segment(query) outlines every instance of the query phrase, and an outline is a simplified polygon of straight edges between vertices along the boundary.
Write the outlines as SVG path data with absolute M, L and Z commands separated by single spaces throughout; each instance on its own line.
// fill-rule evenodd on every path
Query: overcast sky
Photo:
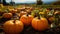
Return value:
M 25 3 L 32 2 L 36 2 L 36 0 L 13 0 L 14 2 L 19 3 Z M 5 1 L 10 2 L 12 0 L 7 0 Z
M 38 0 L 13 0 L 15 3 L 27 3 L 32 2 L 36 2 Z M 55 0 L 41 0 L 44 2 L 53 2 L 57 0 Z M 5 1 L 10 2 L 11 0 L 7 0 Z

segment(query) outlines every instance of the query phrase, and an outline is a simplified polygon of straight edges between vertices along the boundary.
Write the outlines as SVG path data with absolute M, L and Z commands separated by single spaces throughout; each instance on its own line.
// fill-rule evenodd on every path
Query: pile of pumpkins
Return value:
M 3 18 L 4 18 L 8 19 L 13 17 L 14 14 L 16 14 L 21 18 L 17 19 L 14 19 L 6 21 L 3 26 L 4 30 L 5 33 L 8 34 L 18 34 L 23 31 L 24 27 L 24 25 L 27 26 L 31 25 L 34 29 L 39 31 L 43 31 L 50 28 L 49 22 L 48 22 L 47 18 L 51 21 L 54 19 L 52 17 L 48 18 L 47 16 L 51 16 L 52 12 L 50 15 L 50 10 L 46 9 L 42 10 L 44 8 L 41 8 L 37 9 L 39 8 L 27 7 L 21 7 L 23 8 L 19 8 L 9 9 L 9 8 L 5 11 L 7 12 L 3 14 Z M 57 13 L 56 11 L 55 14 Z M 59 12 L 58 11 L 58 13 L 59 13 Z

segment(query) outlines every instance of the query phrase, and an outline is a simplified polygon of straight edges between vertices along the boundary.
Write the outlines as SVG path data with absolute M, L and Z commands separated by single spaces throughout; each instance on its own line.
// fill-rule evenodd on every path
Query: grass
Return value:
M 24 5 L 26 6 L 38 7 L 38 8 L 42 7 L 40 8 L 60 8 L 60 5 L 40 5 L 32 4 L 28 4 L 30 5 Z M 16 7 L 20 7 L 25 6 L 23 5 L 17 5 L 13 6 L 4 6 L 4 8 L 8 8 L 8 7 L 12 8 Z M 1 8 L 0 7 L 0 9 L 1 9 Z

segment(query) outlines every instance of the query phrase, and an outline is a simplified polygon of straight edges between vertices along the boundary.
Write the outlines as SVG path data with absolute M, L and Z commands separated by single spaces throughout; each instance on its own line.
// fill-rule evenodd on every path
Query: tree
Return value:
M 7 0 L 1 0 L 3 1 L 3 5 L 10 5 L 5 1 Z
M 60 5 L 60 1 L 58 1 L 56 2 L 51 3 L 54 5 Z
M 6 5 L 6 0 L 3 0 L 3 5 Z
M 15 5 L 15 2 L 12 0 L 11 0 L 10 5 Z
M 37 0 L 37 5 L 42 5 L 43 2 L 41 0 Z
M 2 0 L 0 0 L 0 4 L 2 4 Z

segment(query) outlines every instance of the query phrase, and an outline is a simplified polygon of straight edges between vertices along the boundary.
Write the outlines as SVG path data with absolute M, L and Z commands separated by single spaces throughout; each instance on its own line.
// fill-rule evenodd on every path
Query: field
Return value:
M 0 4 L 0 34 L 2 33 L 2 34 L 4 34 L 4 29 L 8 29 L 8 31 L 5 30 L 6 32 L 9 32 L 10 31 L 11 32 L 11 30 L 13 31 L 14 34 L 16 31 L 22 30 L 20 29 L 18 30 L 18 29 L 20 26 L 17 26 L 15 25 L 14 28 L 10 27 L 11 30 L 8 29 L 9 26 L 8 24 L 11 24 L 10 26 L 12 26 L 12 23 L 9 23 L 8 22 L 6 23 L 6 21 L 8 21 L 8 20 L 15 20 L 16 19 L 16 20 L 20 20 L 23 15 L 26 15 L 26 16 L 31 15 L 35 18 L 38 17 L 38 18 L 37 18 L 38 20 L 36 20 L 37 22 L 34 23 L 35 24 L 35 26 L 32 26 L 31 24 L 28 23 L 28 21 L 29 19 L 28 19 L 28 16 L 27 19 L 25 19 L 25 20 L 27 20 L 27 21 L 25 21 L 23 30 L 20 32 L 20 34 L 59 34 L 60 33 L 60 5 L 36 5 L 34 4 L 34 5 L 31 4 L 31 5 L 14 5 L 14 6 L 4 6 Z M 44 29 L 45 27 L 47 27 L 48 25 L 46 26 L 43 25 L 44 23 L 46 23 L 46 21 L 45 22 L 41 21 L 41 22 L 38 22 L 38 20 L 41 20 L 40 18 L 42 17 L 42 18 L 46 18 L 48 22 L 49 26 L 47 29 Z M 6 23 L 5 25 L 5 28 L 3 28 L 5 22 Z M 41 26 L 39 24 L 41 24 L 41 22 L 42 22 L 42 25 Z M 39 30 L 41 28 L 42 31 Z M 29 22 L 32 23 L 32 21 Z M 16 28 L 17 30 L 14 30 Z M 7 24 L 8 26 L 6 26 Z M 41 16 L 41 17 L 38 16 Z M 41 19 L 44 20 L 44 19 Z M 9 14 L 9 13 L 11 13 Z M 11 15 L 9 16 L 9 15 Z M 23 13 L 22 12 L 23 12 Z M 27 15 L 26 14 L 27 14 Z M 13 15 L 13 16 L 12 15 Z M 7 17 L 8 16 L 8 17 Z M 26 17 L 25 17 L 26 18 Z M 23 19 L 24 20 L 24 19 Z M 18 22 L 17 22 L 18 23 Z M 23 23 L 23 22 L 22 22 Z M 26 22 L 27 22 L 27 23 Z M 37 24 L 36 23 L 37 23 Z M 38 24 L 39 23 L 39 24 Z M 14 25 L 14 24 L 13 24 Z M 19 24 L 18 25 L 19 25 Z M 20 24 L 21 25 L 21 24 Z M 26 25 L 27 24 L 27 25 Z M 45 24 L 46 25 L 46 24 Z M 15 27 L 16 26 L 16 27 Z M 37 26 L 37 27 L 36 27 Z M 7 28 L 6 27 L 7 27 Z M 17 28 L 16 27 L 17 27 Z M 35 28 L 34 27 L 35 27 Z M 12 28 L 12 29 L 11 29 Z M 38 29 L 37 28 L 38 28 Z M 43 30 L 42 29 L 43 29 Z M 11 34 L 12 34 L 12 33 Z

